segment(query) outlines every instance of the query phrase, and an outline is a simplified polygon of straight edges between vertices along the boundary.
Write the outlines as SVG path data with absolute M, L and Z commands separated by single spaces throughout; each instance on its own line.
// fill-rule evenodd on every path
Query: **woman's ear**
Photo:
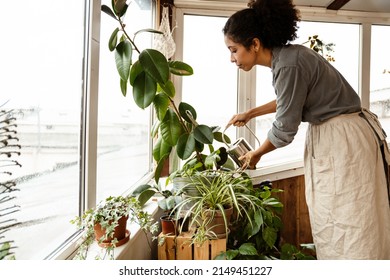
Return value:
M 258 38 L 254 38 L 252 41 L 252 46 L 255 52 L 259 51 L 260 47 L 261 47 L 261 43 L 259 39 Z

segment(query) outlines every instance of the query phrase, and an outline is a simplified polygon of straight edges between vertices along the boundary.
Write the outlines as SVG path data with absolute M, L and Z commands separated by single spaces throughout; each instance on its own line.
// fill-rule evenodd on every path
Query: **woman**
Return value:
M 388 196 L 386 171 L 387 164 L 384 151 L 388 152 L 385 135 L 375 115 L 362 108 L 359 97 L 341 74 L 321 56 L 314 51 L 302 45 L 293 45 L 288 43 L 296 38 L 297 24 L 299 17 L 298 11 L 290 0 L 258 0 L 248 4 L 249 8 L 239 11 L 230 17 L 223 29 L 226 45 L 231 53 L 231 61 L 244 71 L 249 71 L 256 65 L 271 67 L 276 100 L 233 116 L 228 125 L 243 126 L 252 118 L 266 114 L 276 112 L 275 120 L 263 144 L 254 151 L 249 152 L 241 158 L 249 168 L 254 168 L 264 154 L 292 143 L 301 121 L 309 123 L 306 140 L 304 157 L 306 198 L 308 206 L 313 237 L 318 259 L 390 259 L 390 213 Z

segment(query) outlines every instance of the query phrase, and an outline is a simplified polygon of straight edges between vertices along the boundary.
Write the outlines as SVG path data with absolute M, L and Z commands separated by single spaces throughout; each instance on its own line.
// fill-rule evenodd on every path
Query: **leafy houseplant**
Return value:
M 153 157 L 157 163 L 155 174 L 155 181 L 158 182 L 166 160 L 173 150 L 179 159 L 186 160 L 195 155 L 196 161 L 200 164 L 199 169 L 206 169 L 205 156 L 202 152 L 205 145 L 209 145 L 210 152 L 218 155 L 225 151 L 213 149 L 212 144 L 214 140 L 222 141 L 222 134 L 217 127 L 212 127 L 196 122 L 197 114 L 194 108 L 189 104 L 182 102 L 178 105 L 173 101 L 176 93 L 175 87 L 171 79 L 171 75 L 185 76 L 193 74 L 193 69 L 186 63 L 179 61 L 173 61 L 166 57 L 159 51 L 152 49 L 139 50 L 135 42 L 136 36 L 142 32 L 152 32 L 158 34 L 162 32 L 151 29 L 143 29 L 135 33 L 132 39 L 125 29 L 124 16 L 129 6 L 125 0 L 113 0 L 111 6 L 102 5 L 101 10 L 117 21 L 119 26 L 112 33 L 109 40 L 109 50 L 114 52 L 116 65 L 120 78 L 121 93 L 126 97 L 129 84 L 132 88 L 132 95 L 137 106 L 143 109 L 153 106 L 157 120 L 153 126 L 151 134 L 155 141 L 153 151 Z M 138 60 L 133 60 L 133 53 L 138 53 Z
M 86 210 L 81 217 L 76 217 L 71 223 L 76 224 L 79 229 L 83 230 L 82 242 L 74 259 L 86 259 L 89 247 L 97 240 L 98 245 L 106 249 L 103 256 L 99 254 L 94 258 L 99 259 L 104 259 L 106 258 L 113 259 L 114 248 L 121 243 L 129 238 L 130 233 L 128 232 L 122 235 L 122 240 L 118 240 L 114 235 L 120 227 L 119 222 L 124 221 L 126 226 L 127 219 L 128 221 L 137 223 L 145 234 L 150 233 L 155 234 L 158 229 L 157 223 L 153 221 L 151 215 L 144 211 L 140 205 L 138 200 L 133 196 L 119 196 L 113 197 L 109 197 L 94 208 Z M 99 231 L 103 234 L 99 238 Z
M 137 187 L 131 194 L 137 196 L 139 202 L 142 207 L 151 197 L 160 196 L 158 203 L 159 208 L 163 210 L 164 214 L 160 217 L 162 230 L 163 234 L 170 234 L 177 233 L 177 225 L 180 218 L 175 214 L 173 210 L 178 203 L 182 200 L 180 193 L 180 191 L 176 193 L 174 190 L 165 189 L 159 184 L 145 184 Z
M 209 233 L 209 238 L 217 238 L 219 234 L 225 235 L 229 232 L 230 222 L 245 220 L 251 228 L 256 226 L 257 220 L 261 216 L 261 212 L 264 201 L 259 197 L 255 195 L 251 179 L 244 172 L 240 172 L 227 170 L 208 170 L 195 173 L 191 177 L 192 184 L 184 187 L 183 193 L 188 186 L 195 187 L 198 192 L 192 195 L 188 195 L 174 208 L 179 211 L 187 210 L 184 219 L 190 219 L 190 227 L 200 227 L 199 234 Z M 218 224 L 212 224 L 212 221 L 215 217 L 219 212 L 222 218 Z M 233 213 L 230 220 L 227 209 L 231 209 Z M 215 231 L 222 225 L 223 231 Z M 194 237 L 195 241 L 198 237 L 196 232 Z
M 239 259 L 243 260 L 250 259 L 288 259 L 293 260 L 306 259 L 304 260 L 313 259 L 312 255 L 308 255 L 294 246 L 288 243 L 280 244 L 278 234 L 282 226 L 279 216 L 283 206 L 277 198 L 273 197 L 273 194 L 282 191 L 278 189 L 272 189 L 272 183 L 269 181 L 262 181 L 259 185 L 249 190 L 254 196 L 260 198 L 256 202 L 258 205 L 257 211 L 250 214 L 239 219 L 234 220 L 231 226 L 231 231 L 227 243 L 227 250 L 216 257 L 216 259 L 230 260 L 235 259 Z M 311 250 L 310 245 L 304 245 L 304 250 Z M 252 225 L 249 220 L 253 221 Z

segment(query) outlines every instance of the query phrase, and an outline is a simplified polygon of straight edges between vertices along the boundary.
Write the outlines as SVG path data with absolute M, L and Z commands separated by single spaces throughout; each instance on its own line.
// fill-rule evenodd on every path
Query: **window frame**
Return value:
M 83 70 L 82 77 L 83 81 L 82 90 L 82 115 L 80 139 L 80 159 L 79 206 L 79 216 L 86 210 L 95 207 L 97 202 L 97 168 L 98 146 L 98 134 L 99 80 L 100 43 L 101 5 L 101 1 L 85 0 L 84 52 Z M 71 259 L 78 247 L 78 242 L 81 237 L 81 231 L 76 231 L 73 235 L 63 242 L 61 246 L 57 248 L 49 255 L 44 259 L 51 260 L 58 260 Z M 134 186 L 147 183 L 151 181 L 153 177 L 153 163 L 152 152 L 149 155 L 149 172 L 137 181 Z M 156 8 L 154 4 L 152 8 L 153 17 L 156 17 Z M 148 126 L 150 127 L 154 119 L 151 113 Z M 132 187 L 130 187 L 123 195 L 130 193 Z M 149 150 L 153 148 L 150 141 Z M 155 213 L 155 208 L 150 211 Z M 138 230 L 134 228 L 133 233 Z

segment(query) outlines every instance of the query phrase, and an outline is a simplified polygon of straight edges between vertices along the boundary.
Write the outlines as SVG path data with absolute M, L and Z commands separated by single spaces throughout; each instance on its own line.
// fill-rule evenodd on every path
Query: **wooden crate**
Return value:
M 165 239 L 162 245 L 158 245 L 158 259 L 161 260 L 212 260 L 219 254 L 226 251 L 226 239 L 221 239 L 209 240 L 203 243 L 202 246 L 191 244 L 191 240 L 192 232 L 184 232 L 177 236 L 165 236 L 161 233 L 158 238 L 160 242 L 162 237 Z

